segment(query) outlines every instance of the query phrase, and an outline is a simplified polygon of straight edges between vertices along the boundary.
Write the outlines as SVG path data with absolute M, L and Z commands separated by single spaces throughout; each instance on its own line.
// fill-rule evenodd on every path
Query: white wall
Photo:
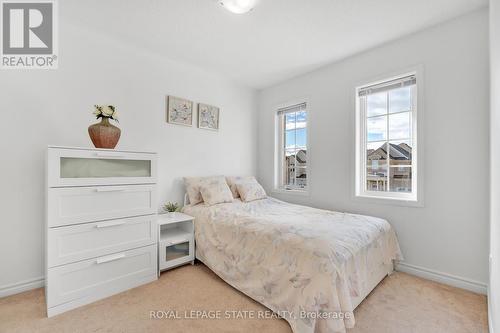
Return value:
M 500 0 L 490 0 L 490 50 L 491 72 L 491 103 L 490 134 L 491 145 L 490 149 L 491 159 L 490 167 L 491 179 L 491 195 L 490 202 L 491 206 L 490 227 L 490 254 L 491 258 L 490 269 L 489 301 L 490 327 L 490 332 L 500 332 L 500 98 L 499 94 L 500 90 Z
M 0 296 L 12 284 L 34 279 L 36 285 L 43 272 L 44 174 L 44 155 L 48 144 L 91 147 L 86 128 L 95 121 L 91 113 L 93 105 L 108 103 L 116 105 L 120 114 L 121 139 L 118 148 L 158 151 L 159 155 L 159 203 L 169 200 L 182 201 L 181 176 L 219 174 L 254 174 L 256 169 L 256 122 L 255 91 L 236 85 L 219 76 L 194 67 L 169 61 L 136 48 L 82 29 L 63 21 L 60 27 L 60 65 L 57 71 L 0 71 L 0 149 L 2 156 L 0 172 Z M 165 120 L 165 94 L 185 97 L 197 102 L 204 102 L 221 107 L 221 130 L 216 132 L 167 124 Z
M 488 126 L 489 93 L 488 70 L 488 15 L 485 9 L 396 41 L 262 91 L 259 95 L 258 156 L 258 175 L 269 192 L 273 187 L 274 106 L 305 97 L 309 100 L 310 197 L 275 194 L 278 198 L 328 209 L 373 215 L 386 218 L 396 229 L 405 259 L 406 269 L 425 273 L 429 277 L 438 277 L 452 283 L 483 292 L 488 279 L 488 171 L 489 155 Z M 416 65 L 422 65 L 424 69 L 425 104 L 418 107 L 426 115 L 423 122 L 425 143 L 422 151 L 425 155 L 425 203 L 423 209 L 361 202 L 352 199 L 353 188 L 354 146 L 354 89 L 356 85 L 384 75 L 405 70 Z M 429 270 L 453 276 L 429 274 Z

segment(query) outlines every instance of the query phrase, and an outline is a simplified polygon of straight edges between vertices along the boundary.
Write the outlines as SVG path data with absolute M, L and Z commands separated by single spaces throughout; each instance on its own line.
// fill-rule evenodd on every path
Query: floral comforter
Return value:
M 203 204 L 184 207 L 183 211 L 195 217 L 196 256 L 225 281 L 286 319 L 295 333 L 319 333 L 342 332 L 354 326 L 352 296 L 358 295 L 367 278 L 370 255 L 370 251 L 379 251 L 387 264 L 402 258 L 395 232 L 388 222 L 379 218 L 323 210 L 286 203 L 272 198 L 246 203 L 238 201 L 208 207 Z

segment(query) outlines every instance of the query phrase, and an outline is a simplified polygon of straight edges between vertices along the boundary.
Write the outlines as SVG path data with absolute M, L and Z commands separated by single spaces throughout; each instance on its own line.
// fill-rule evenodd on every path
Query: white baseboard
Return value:
M 396 270 L 427 279 L 474 292 L 486 295 L 488 289 L 486 284 L 468 279 L 429 269 L 401 262 L 396 265 Z M 0 287 L 0 298 L 19 293 L 44 286 L 44 277 L 39 277 Z
M 12 295 L 33 289 L 43 287 L 44 285 L 44 277 L 35 278 L 18 282 L 10 285 L 0 286 L 0 298 Z
M 456 276 L 450 274 L 437 271 L 401 262 L 396 265 L 396 270 L 437 282 L 467 290 L 477 293 L 487 295 L 487 285 L 484 283 Z

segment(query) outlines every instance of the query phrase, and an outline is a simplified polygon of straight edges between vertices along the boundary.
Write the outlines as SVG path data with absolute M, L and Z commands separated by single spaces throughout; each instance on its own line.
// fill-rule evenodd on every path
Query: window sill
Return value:
M 388 197 L 384 197 L 365 195 L 354 195 L 353 200 L 366 203 L 373 204 L 381 204 L 398 206 L 409 207 L 414 207 L 419 208 L 424 207 L 423 200 L 415 200 L 400 198 Z
M 302 196 L 308 196 L 310 195 L 309 190 L 294 190 L 278 189 L 274 189 L 270 192 L 277 194 L 288 194 Z

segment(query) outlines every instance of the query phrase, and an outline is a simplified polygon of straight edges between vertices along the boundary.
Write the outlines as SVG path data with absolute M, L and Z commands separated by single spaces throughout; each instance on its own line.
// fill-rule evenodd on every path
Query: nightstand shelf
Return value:
M 167 214 L 159 215 L 157 220 L 159 240 L 158 243 L 158 256 L 159 264 L 158 275 L 162 271 L 188 263 L 194 264 L 194 218 L 188 215 L 181 213 L 174 213 L 172 214 Z
M 176 226 L 177 227 L 169 228 L 165 228 L 161 229 L 160 237 L 159 241 L 166 241 L 172 243 L 178 243 L 180 239 L 181 240 L 185 240 L 188 239 L 192 236 L 192 232 L 191 231 L 187 231 L 184 229 L 180 227 Z

